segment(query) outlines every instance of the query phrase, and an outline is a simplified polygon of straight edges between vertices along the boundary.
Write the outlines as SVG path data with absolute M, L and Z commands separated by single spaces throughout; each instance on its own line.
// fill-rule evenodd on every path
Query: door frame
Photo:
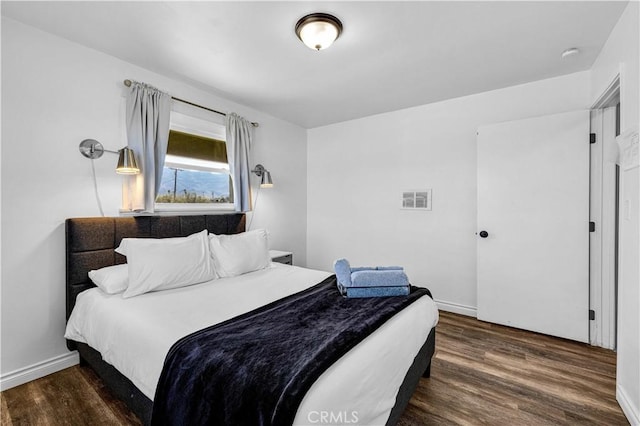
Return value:
M 616 112 L 611 110 L 620 100 L 620 74 L 618 74 L 607 88 L 591 107 L 591 133 L 596 134 L 596 144 L 591 144 L 590 199 L 590 221 L 595 222 L 595 231 L 590 234 L 590 249 L 589 308 L 595 312 L 595 317 L 590 323 L 590 344 L 610 349 L 616 349 L 617 307 L 616 283 L 617 277 L 617 248 L 618 240 L 616 224 L 617 206 L 616 163 L 612 161 L 611 144 L 615 146 L 616 128 Z

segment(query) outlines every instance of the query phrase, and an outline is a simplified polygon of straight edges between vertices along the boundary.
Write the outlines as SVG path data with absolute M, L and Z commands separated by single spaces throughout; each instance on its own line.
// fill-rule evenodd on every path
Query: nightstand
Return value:
M 272 261 L 275 262 L 290 265 L 294 264 L 293 263 L 293 253 L 287 251 L 269 250 L 269 253 Z

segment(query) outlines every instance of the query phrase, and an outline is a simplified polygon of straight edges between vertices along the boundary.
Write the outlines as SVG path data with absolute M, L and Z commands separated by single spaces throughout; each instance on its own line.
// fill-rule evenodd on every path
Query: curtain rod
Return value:
M 180 102 L 199 108 L 215 113 L 225 116 L 227 115 L 226 113 L 222 112 L 203 106 L 194 103 L 186 100 L 171 96 L 171 99 Z M 130 87 L 132 83 L 132 81 L 128 79 L 124 79 L 124 85 L 128 87 Z M 252 126 L 255 127 L 259 127 L 259 123 L 255 122 L 251 122 Z

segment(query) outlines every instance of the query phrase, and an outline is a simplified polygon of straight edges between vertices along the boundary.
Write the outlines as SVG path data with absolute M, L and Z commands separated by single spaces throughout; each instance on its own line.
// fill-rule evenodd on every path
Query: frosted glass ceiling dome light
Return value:
M 299 39 L 308 47 L 315 50 L 322 50 L 330 46 L 341 34 L 343 27 L 341 21 L 335 17 L 331 15 L 323 13 L 314 13 L 302 17 L 297 23 L 295 27 L 295 31 Z
M 563 51 L 561 55 L 562 59 L 568 58 L 568 57 L 577 55 L 580 52 L 578 48 L 572 47 L 573 48 L 569 48 Z

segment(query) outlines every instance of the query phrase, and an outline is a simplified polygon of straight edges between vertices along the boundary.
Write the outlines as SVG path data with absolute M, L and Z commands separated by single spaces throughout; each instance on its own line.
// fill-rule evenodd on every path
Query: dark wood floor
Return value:
M 615 400 L 615 353 L 583 344 L 481 322 L 472 318 L 441 312 L 440 323 L 437 328 L 436 353 L 433 361 L 431 378 L 421 380 L 418 388 L 400 421 L 400 425 L 563 425 L 629 425 Z M 140 422 L 123 404 L 113 398 L 93 372 L 85 367 L 76 366 L 4 392 L 0 395 L 2 425 L 136 425 Z

